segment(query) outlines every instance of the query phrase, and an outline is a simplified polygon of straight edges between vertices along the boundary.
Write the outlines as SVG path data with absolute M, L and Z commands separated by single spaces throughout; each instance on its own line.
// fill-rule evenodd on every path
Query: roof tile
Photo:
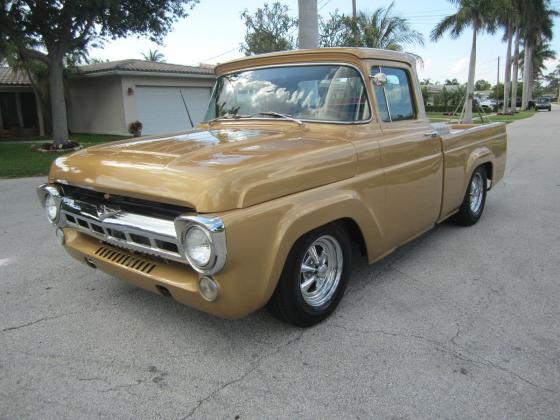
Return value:
M 0 67 L 0 85 L 9 85 L 30 86 L 31 83 L 26 73 L 22 71 L 13 69 L 8 67 Z
M 135 59 L 128 59 L 124 60 L 121 60 L 103 63 L 98 63 L 79 66 L 77 72 L 80 74 L 84 74 L 97 73 L 111 71 L 129 71 L 152 72 L 191 74 L 202 74 L 213 75 L 214 71 L 212 67 L 202 66 L 191 66 L 165 63 L 153 62 Z

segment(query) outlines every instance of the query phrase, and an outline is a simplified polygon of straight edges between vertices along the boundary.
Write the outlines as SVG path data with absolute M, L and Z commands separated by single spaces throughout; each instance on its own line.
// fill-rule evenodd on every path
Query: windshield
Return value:
M 546 104 L 550 102 L 550 98 L 548 97 L 542 97 L 538 98 L 538 103 L 544 103 Z
M 205 118 L 206 122 L 219 117 L 230 118 L 256 117 L 254 118 L 273 117 L 271 113 L 283 114 L 297 119 L 306 120 L 349 122 L 368 120 L 371 114 L 365 86 L 359 72 L 352 67 L 339 65 L 306 65 L 302 66 L 276 67 L 242 71 L 225 75 L 218 78 Z

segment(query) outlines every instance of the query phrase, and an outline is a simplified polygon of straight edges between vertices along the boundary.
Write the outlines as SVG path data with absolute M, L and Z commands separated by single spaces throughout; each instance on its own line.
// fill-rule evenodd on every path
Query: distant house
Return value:
M 129 125 L 138 120 L 143 124 L 142 134 L 151 134 L 185 130 L 197 125 L 203 118 L 208 104 L 215 77 L 212 66 L 187 66 L 131 59 L 80 66 L 67 80 L 67 93 L 68 123 L 70 132 L 113 134 L 128 134 Z M 7 68 L 0 68 L 0 131 L 14 135 L 38 134 L 43 131 L 41 110 L 35 97 L 28 77 L 23 73 Z
M 129 124 L 137 120 L 143 124 L 143 134 L 150 134 L 186 130 L 197 124 L 203 119 L 215 79 L 213 68 L 205 66 L 187 66 L 131 59 L 80 66 L 69 82 L 69 127 L 72 132 L 89 133 L 128 134 Z
M 422 85 L 422 87 L 426 92 L 426 98 L 427 100 L 426 105 L 434 105 L 434 97 L 442 93 L 444 88 L 445 88 L 447 92 L 456 92 L 462 85 L 454 85 L 432 84 L 428 84 L 426 85 Z
M 12 136 L 35 135 L 44 133 L 43 118 L 40 104 L 33 91 L 32 86 L 26 74 L 22 71 L 16 71 L 7 67 L 0 67 L 0 136 Z

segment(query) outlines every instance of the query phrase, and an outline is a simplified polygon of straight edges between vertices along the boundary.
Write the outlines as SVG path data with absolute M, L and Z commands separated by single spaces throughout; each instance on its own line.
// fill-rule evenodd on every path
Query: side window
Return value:
M 380 116 L 384 122 L 391 122 L 415 119 L 416 115 L 413 99 L 410 79 L 406 71 L 399 68 L 374 66 L 370 74 L 375 75 L 379 73 L 385 73 L 388 82 L 383 87 L 374 86 L 376 97 L 378 104 Z

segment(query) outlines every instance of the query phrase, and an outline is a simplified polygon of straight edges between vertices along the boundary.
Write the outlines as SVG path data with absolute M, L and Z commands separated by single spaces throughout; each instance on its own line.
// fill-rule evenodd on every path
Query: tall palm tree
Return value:
M 159 50 L 155 49 L 155 50 L 150 49 L 149 48 L 148 53 L 142 53 L 143 58 L 147 61 L 154 62 L 164 63 L 165 62 L 165 58 L 163 54 Z
M 495 27 L 496 11 L 496 5 L 492 2 L 485 0 L 448 0 L 457 7 L 456 13 L 446 17 L 432 30 L 431 35 L 432 41 L 437 41 L 448 31 L 453 39 L 457 39 L 468 27 L 472 28 L 472 42 L 469 65 L 469 69 L 465 105 L 465 117 L 464 122 L 468 123 L 472 123 L 472 108 L 474 92 L 477 37 L 478 34 L 485 31 L 493 32 Z
M 510 111 L 510 90 L 512 70 L 512 47 L 514 34 L 518 25 L 519 17 L 517 6 L 517 0 L 499 0 L 497 10 L 497 23 L 504 28 L 504 39 L 507 43 L 507 47 L 505 63 L 504 88 L 504 102 L 503 109 L 506 113 Z M 511 102 L 514 107 L 516 102 Z
M 533 73 L 533 50 L 546 40 L 552 39 L 553 16 L 558 16 L 557 12 L 551 9 L 549 0 L 521 0 L 522 14 L 522 31 L 524 46 L 523 80 L 522 109 L 527 108 L 529 102 L 532 98 L 532 92 L 535 75 Z
M 553 60 L 557 58 L 556 52 L 552 48 L 549 42 L 545 41 L 534 46 L 531 56 L 532 56 L 532 60 L 531 73 L 533 77 L 537 79 L 542 77 L 543 73 L 546 69 L 544 62 L 548 60 Z M 522 51 L 521 55 L 520 53 L 519 65 L 524 68 L 524 51 Z
M 520 48 L 521 30 L 520 21 L 518 20 L 515 30 L 515 44 L 514 51 L 512 59 L 512 71 L 511 96 L 511 100 L 510 104 L 513 111 L 516 112 L 517 102 L 517 88 L 519 73 L 519 62 Z

